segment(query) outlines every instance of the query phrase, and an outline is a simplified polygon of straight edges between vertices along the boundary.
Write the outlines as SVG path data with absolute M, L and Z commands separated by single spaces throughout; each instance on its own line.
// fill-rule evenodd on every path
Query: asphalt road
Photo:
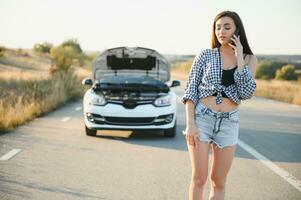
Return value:
M 98 137 L 89 137 L 85 135 L 82 111 L 82 103 L 80 102 L 70 103 L 13 131 L 0 136 L 0 199 L 16 200 L 27 199 L 37 200 L 44 199 L 93 199 L 116 200 L 181 200 L 188 199 L 188 190 L 191 174 L 190 162 L 185 139 L 181 132 L 185 127 L 184 107 L 179 101 L 177 125 L 177 134 L 175 138 L 164 138 L 160 132 L 136 133 L 131 134 L 119 132 L 98 132 Z M 239 142 L 226 186 L 226 199 L 237 200 L 296 200 L 301 199 L 301 144 L 301 107 L 257 97 L 244 102 L 241 106 L 241 118 Z M 174 89 L 178 96 L 182 96 L 184 84 L 182 86 Z M 207 197 L 209 192 L 209 179 L 207 189 Z

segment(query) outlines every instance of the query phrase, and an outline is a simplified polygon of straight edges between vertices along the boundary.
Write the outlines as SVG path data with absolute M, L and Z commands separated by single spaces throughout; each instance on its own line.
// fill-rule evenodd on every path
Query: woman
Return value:
M 205 188 L 208 172 L 208 164 L 210 148 L 210 144 L 214 145 L 212 149 L 213 157 L 210 179 L 211 189 L 209 197 L 210 200 L 220 200 L 225 198 L 225 190 L 226 180 L 234 155 L 239 133 L 239 105 L 241 100 L 250 99 L 255 91 L 256 85 L 254 77 L 257 60 L 249 47 L 244 28 L 241 20 L 237 13 L 230 11 L 223 11 L 217 15 L 213 23 L 212 36 L 212 48 L 203 50 L 200 54 L 196 56 L 192 65 L 182 101 L 185 105 L 186 113 L 186 128 L 185 133 L 192 169 L 192 173 L 191 182 L 189 188 L 189 200 L 199 200 L 205 198 Z

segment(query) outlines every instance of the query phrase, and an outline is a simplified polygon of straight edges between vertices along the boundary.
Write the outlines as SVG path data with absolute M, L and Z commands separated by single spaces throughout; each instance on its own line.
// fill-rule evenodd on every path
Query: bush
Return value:
M 75 56 L 73 60 L 73 62 L 81 66 L 83 66 L 85 62 L 86 59 L 88 59 L 87 55 L 84 54 L 80 45 L 81 44 L 79 44 L 77 39 L 71 39 L 64 41 L 60 46 L 64 47 L 68 47 L 72 48 L 75 54 Z
M 96 58 L 98 53 L 96 52 L 92 52 L 94 53 L 90 53 L 87 55 L 87 59 L 90 63 L 91 62 Z
M 51 48 L 51 52 L 50 50 L 52 60 L 54 65 L 52 65 L 51 72 L 61 71 L 66 72 L 70 71 L 71 70 L 71 66 L 73 62 L 73 61 L 76 57 L 76 53 L 73 48 L 72 48 L 69 46 L 57 46 L 59 47 L 55 47 Z
M 45 43 L 39 43 L 34 45 L 33 50 L 37 52 L 44 53 L 50 53 L 50 51 L 53 46 L 51 43 L 43 42 Z
M 297 76 L 296 72 L 295 67 L 294 65 L 289 64 L 282 67 L 282 68 L 277 70 L 276 72 L 276 76 L 275 78 L 279 80 L 297 80 Z
M 0 57 L 4 56 L 4 53 L 6 49 L 4 46 L 0 46 Z
M 69 47 L 73 49 L 75 53 L 79 55 L 83 53 L 82 48 L 81 50 L 80 44 L 79 44 L 77 39 L 70 39 L 65 41 L 60 45 L 63 47 Z
M 262 78 L 260 79 L 267 80 L 271 79 L 270 76 L 264 75 L 261 77 Z
M 262 79 L 273 79 L 275 77 L 276 71 L 279 67 L 278 65 L 272 62 L 270 62 L 264 61 L 266 62 L 261 62 L 257 67 L 255 78 Z

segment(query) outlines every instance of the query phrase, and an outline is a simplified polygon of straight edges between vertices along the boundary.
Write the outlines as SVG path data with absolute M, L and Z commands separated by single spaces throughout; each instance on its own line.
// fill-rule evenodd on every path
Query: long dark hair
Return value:
M 236 12 L 225 10 L 227 11 L 223 11 L 216 16 L 212 27 L 212 38 L 211 47 L 213 48 L 220 47 L 221 45 L 218 41 L 217 36 L 216 38 L 215 31 L 216 21 L 222 17 L 227 17 L 225 16 L 232 18 L 236 26 L 237 29 L 237 26 L 240 30 L 239 33 L 240 37 L 240 41 L 243 47 L 243 53 L 245 54 L 249 54 L 253 55 L 253 53 L 250 48 L 248 43 L 246 35 L 242 21 L 238 14 Z

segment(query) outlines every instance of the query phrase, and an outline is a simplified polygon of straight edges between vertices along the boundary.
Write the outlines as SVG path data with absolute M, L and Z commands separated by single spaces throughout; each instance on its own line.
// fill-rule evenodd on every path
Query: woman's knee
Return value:
M 212 187 L 213 187 L 217 189 L 224 189 L 226 184 L 226 178 L 224 177 L 220 177 L 215 175 L 211 175 L 210 179 Z
M 202 187 L 205 186 L 205 185 L 207 181 L 207 175 L 194 174 L 192 177 L 192 181 L 194 185 L 198 187 Z

